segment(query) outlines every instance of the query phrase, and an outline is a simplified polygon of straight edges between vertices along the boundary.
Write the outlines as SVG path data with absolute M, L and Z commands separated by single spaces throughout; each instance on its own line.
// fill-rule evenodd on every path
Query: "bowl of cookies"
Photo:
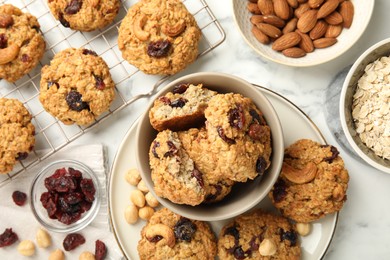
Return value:
M 245 41 L 261 56 L 272 61 L 289 66 L 304 67 L 321 64 L 334 59 L 346 52 L 361 36 L 369 23 L 373 10 L 374 0 L 364 1 L 347 0 L 343 1 L 336 0 L 300 1 L 274 0 L 232 0 L 233 6 L 233 13 L 236 24 Z
M 390 95 L 389 84 L 390 84 L 388 75 L 390 70 L 390 37 L 375 44 L 365 51 L 355 62 L 348 73 L 344 82 L 340 98 L 340 117 L 342 127 L 348 142 L 356 153 L 368 164 L 386 173 L 390 173 L 390 112 L 389 99 Z
M 253 207 L 266 197 L 279 175 L 283 158 L 284 145 L 281 125 L 277 114 L 265 96 L 249 83 L 237 77 L 222 73 L 202 72 L 181 77 L 166 85 L 160 92 L 141 117 L 136 132 L 136 159 L 142 178 L 150 190 L 162 205 L 181 215 L 192 219 L 213 221 L 231 218 L 244 212 Z

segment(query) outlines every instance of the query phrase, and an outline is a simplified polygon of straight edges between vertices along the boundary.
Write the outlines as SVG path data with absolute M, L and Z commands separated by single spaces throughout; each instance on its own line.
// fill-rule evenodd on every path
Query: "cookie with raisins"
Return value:
M 0 5 L 0 79 L 2 78 L 13 83 L 31 71 L 38 63 L 44 54 L 45 48 L 45 42 L 41 33 L 40 32 L 40 26 L 36 17 L 28 13 L 24 13 L 18 8 L 9 4 Z
M 171 75 L 183 70 L 186 66 L 194 61 L 198 54 L 198 46 L 201 36 L 201 32 L 192 14 L 188 11 L 183 3 L 179 0 L 141 0 L 130 8 L 119 29 L 118 46 L 122 53 L 123 58 L 146 74 Z
M 140 260 L 153 259 L 215 259 L 217 249 L 215 236 L 207 223 L 201 221 L 193 220 L 186 218 L 174 213 L 167 209 L 163 208 L 155 213 L 141 231 L 141 237 L 137 247 Z
M 270 192 L 269 196 L 276 208 L 278 208 L 283 215 L 298 222 L 310 222 L 321 218 L 327 215 L 341 210 L 347 197 L 346 193 L 348 187 L 349 175 L 347 171 L 336 147 L 329 145 L 323 145 L 312 140 L 306 139 L 301 139 L 292 144 L 286 149 L 281 173 L 279 178 Z
M 85 125 L 93 123 L 99 115 L 108 110 L 115 97 L 115 93 L 114 89 L 115 85 L 112 79 L 107 65 L 104 60 L 91 50 L 83 49 L 68 48 L 56 54 L 49 64 L 42 68 L 39 99 L 46 111 L 66 124 L 72 124 Z
M 293 225 L 284 217 L 257 210 L 237 217 L 221 229 L 218 240 L 218 257 L 221 259 L 233 260 L 238 259 L 288 259 L 295 260 L 300 259 L 301 251 L 298 235 Z

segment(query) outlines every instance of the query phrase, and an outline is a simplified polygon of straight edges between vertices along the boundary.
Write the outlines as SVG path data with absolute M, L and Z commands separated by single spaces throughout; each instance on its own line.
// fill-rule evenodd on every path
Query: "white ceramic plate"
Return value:
M 135 225 L 130 225 L 125 221 L 124 214 L 125 208 L 130 204 L 130 192 L 135 188 L 126 182 L 124 177 L 126 172 L 132 168 L 136 168 L 136 163 L 134 153 L 135 136 L 137 120 L 127 133 L 121 144 L 114 160 L 109 181 L 109 205 L 112 228 L 119 245 L 126 258 L 135 260 L 138 259 L 137 246 L 140 236 L 141 228 L 145 225 L 145 221 L 139 220 Z M 284 134 L 284 142 L 286 146 L 290 145 L 297 140 L 303 138 L 308 138 L 319 142 L 325 144 L 325 141 L 321 133 L 314 123 L 303 112 L 287 99 L 265 88 L 259 87 L 259 90 L 263 92 L 270 101 L 278 113 L 282 126 Z M 321 259 L 325 253 L 332 239 L 337 224 L 338 214 L 331 214 L 324 218 L 313 223 L 310 235 L 302 238 L 302 260 L 306 260 Z M 268 197 L 257 206 L 271 211 L 275 211 Z M 216 221 L 210 223 L 215 233 L 218 234 L 221 228 L 227 221 Z
M 233 15 L 238 28 L 245 40 L 257 53 L 263 57 L 278 63 L 291 66 L 304 67 L 316 65 L 327 62 L 339 56 L 349 49 L 361 36 L 369 23 L 374 7 L 374 0 L 350 0 L 354 5 L 354 9 L 355 13 L 352 25 L 349 29 L 344 29 L 339 37 L 337 37 L 338 42 L 330 47 L 322 49 L 317 49 L 313 52 L 308 54 L 304 57 L 300 58 L 291 58 L 285 57 L 282 53 L 272 50 L 271 45 L 265 45 L 258 42 L 251 32 L 252 25 L 250 21 L 251 14 L 247 9 L 248 0 L 232 0 Z

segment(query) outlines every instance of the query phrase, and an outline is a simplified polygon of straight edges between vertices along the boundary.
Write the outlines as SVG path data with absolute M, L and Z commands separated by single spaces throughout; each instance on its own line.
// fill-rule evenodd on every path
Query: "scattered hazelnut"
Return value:
M 125 212 L 125 220 L 128 222 L 126 223 L 132 224 L 136 223 L 138 219 L 138 210 L 136 206 L 132 204 L 130 204 L 130 205 L 126 207 Z
M 130 198 L 131 202 L 138 207 L 142 208 L 143 207 L 145 206 L 145 197 L 141 190 L 133 190 L 131 193 Z
M 259 251 L 260 255 L 265 256 L 271 256 L 275 254 L 277 250 L 277 248 L 274 242 L 270 239 L 265 238 L 261 243 L 259 247 Z
M 85 251 L 81 253 L 79 257 L 79 260 L 95 260 L 95 255 L 90 252 L 86 251 Z
M 139 210 L 138 214 L 141 219 L 148 220 L 151 218 L 154 213 L 154 209 L 152 207 L 146 206 L 144 207 L 139 209 Z
M 296 223 L 296 229 L 299 235 L 304 236 L 308 235 L 310 233 L 311 229 L 311 225 L 308 223 Z
M 38 247 L 42 248 L 46 248 L 50 246 L 51 244 L 51 238 L 48 232 L 45 230 L 41 228 L 39 228 L 36 234 L 36 240 Z
M 139 171 L 136 169 L 131 169 L 127 171 L 125 175 L 125 178 L 128 183 L 134 186 L 138 185 L 139 181 L 140 183 L 141 177 Z
M 138 183 L 137 187 L 139 190 L 145 193 L 149 192 L 149 190 L 146 185 L 144 181 L 142 180 Z
M 35 247 L 34 243 L 30 240 L 24 240 L 20 242 L 17 248 L 18 251 L 21 255 L 26 256 L 32 256 L 35 252 Z
M 145 196 L 146 203 L 151 207 L 157 207 L 159 204 L 158 200 L 153 196 L 151 192 L 148 192 Z
M 64 260 L 65 258 L 63 251 L 59 249 L 55 249 L 57 250 L 52 251 L 49 257 L 49 260 Z

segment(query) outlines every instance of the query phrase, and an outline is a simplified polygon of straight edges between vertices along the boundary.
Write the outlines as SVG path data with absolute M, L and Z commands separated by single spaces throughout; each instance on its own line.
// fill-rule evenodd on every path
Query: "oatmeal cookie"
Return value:
M 166 198 L 175 203 L 195 206 L 203 202 L 206 193 L 202 174 L 196 168 L 192 159 L 188 156 L 187 152 L 183 149 L 177 133 L 170 130 L 166 130 L 159 133 L 151 145 L 149 153 L 149 159 L 151 170 L 151 175 L 156 195 Z
M 334 146 L 328 145 L 322 145 L 314 141 L 307 139 L 300 139 L 286 149 L 281 173 L 279 178 L 270 192 L 269 195 L 273 203 L 280 211 L 285 216 L 299 222 L 310 222 L 325 216 L 325 215 L 339 211 L 342 207 L 347 198 L 346 194 L 349 178 L 348 172 L 344 167 L 344 163 L 337 150 Z
M 40 32 L 40 26 L 36 18 L 32 15 L 28 13 L 23 13 L 20 9 L 9 4 L 0 5 L 0 79 L 2 78 L 10 82 L 14 82 L 30 72 L 38 63 L 42 57 L 45 50 L 45 42 Z
M 167 129 L 174 131 L 184 130 L 201 125 L 205 120 L 204 111 L 210 98 L 216 94 L 216 92 L 203 87 L 202 84 L 197 85 L 187 84 L 182 84 L 175 87 L 172 92 L 168 92 L 167 94 L 156 99 L 152 108 L 150 109 L 149 114 L 150 122 L 154 129 L 161 131 Z
M 217 247 L 216 246 L 216 240 L 214 235 L 207 223 L 201 221 L 191 220 L 178 215 L 165 208 L 163 208 L 155 213 L 141 231 L 141 239 L 138 243 L 138 253 L 141 260 L 152 259 L 189 259 L 193 260 L 198 259 L 214 259 L 216 256 Z
M 218 255 L 220 259 L 271 259 L 294 260 L 300 260 L 301 250 L 297 233 L 295 229 L 286 218 L 257 210 L 237 217 L 231 222 L 224 226 L 220 232 L 218 242 Z
M 28 110 L 24 107 L 22 103 L 16 99 L 0 98 L 0 173 L 3 174 L 11 172 L 17 160 L 22 160 L 26 158 L 31 150 L 32 150 L 35 143 L 35 128 L 31 121 L 32 117 Z
M 115 95 L 114 87 L 115 86 L 110 74 L 108 67 L 102 58 L 97 56 L 95 52 L 85 49 L 79 49 L 69 48 L 56 54 L 52 61 L 47 65 L 42 68 L 42 75 L 40 83 L 40 94 L 39 99 L 45 109 L 51 114 L 59 119 L 65 124 L 72 124 L 85 125 L 94 122 L 95 118 L 107 110 L 114 99 Z
M 49 0 L 48 3 L 50 9 L 53 15 L 64 27 L 68 27 L 75 30 L 84 31 L 91 31 L 102 28 L 113 22 L 119 10 L 120 2 L 119 0 Z
M 155 74 L 170 75 L 182 70 L 189 64 L 195 60 L 198 54 L 198 43 L 201 37 L 201 32 L 194 18 L 188 11 L 183 3 L 179 0 L 141 0 L 130 8 L 119 29 L 118 46 L 122 53 L 123 58 L 146 74 Z

